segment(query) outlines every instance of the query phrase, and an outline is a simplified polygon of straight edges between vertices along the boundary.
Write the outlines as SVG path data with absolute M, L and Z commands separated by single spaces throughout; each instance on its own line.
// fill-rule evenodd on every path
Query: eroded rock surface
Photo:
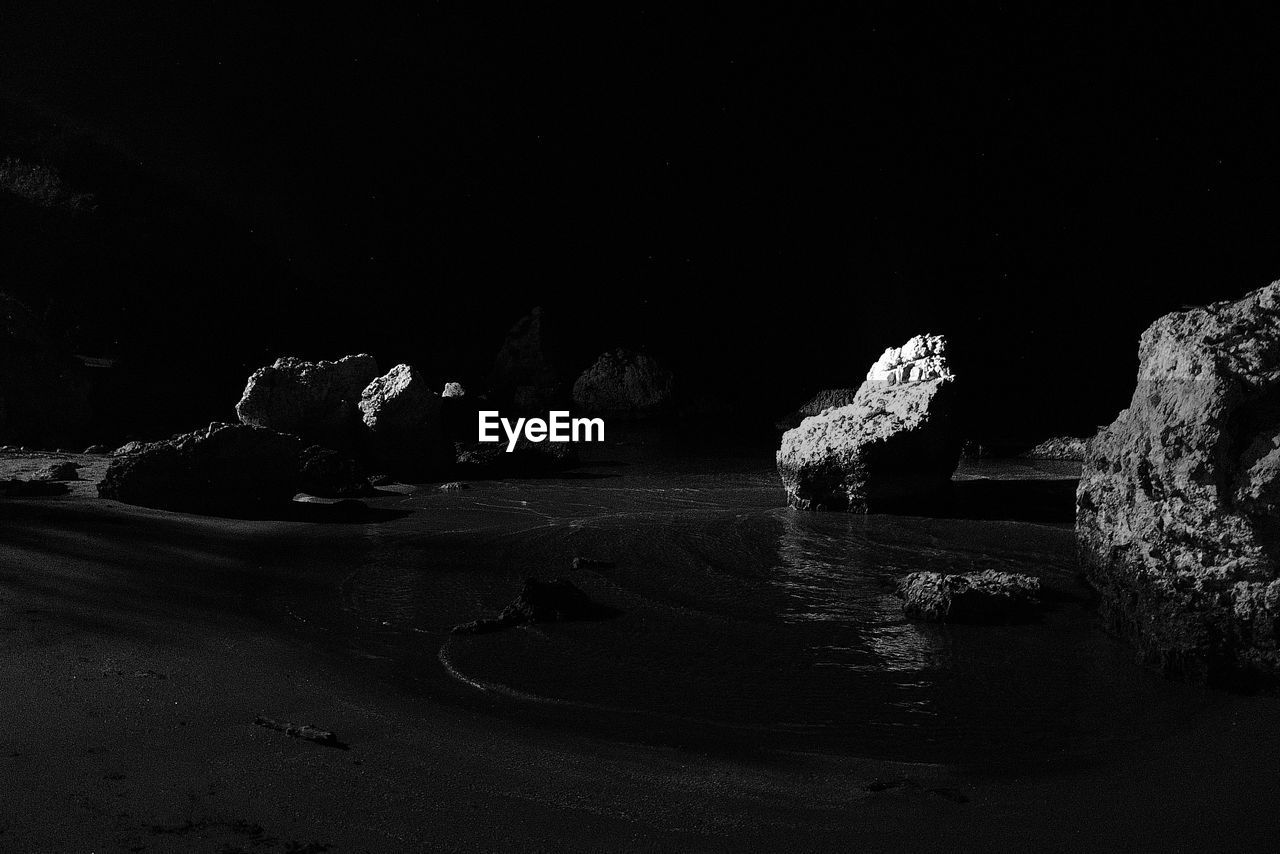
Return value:
M 899 581 L 897 593 L 903 600 L 904 613 L 911 618 L 925 621 L 987 623 L 1014 620 L 1027 616 L 1038 605 L 1041 586 L 1039 580 L 1029 576 L 992 570 L 963 574 L 946 574 L 935 572 L 918 572 L 909 574 Z
M 673 384 L 672 374 L 651 357 L 641 353 L 619 349 L 602 354 L 574 383 L 572 394 L 575 405 L 586 413 L 630 417 L 637 417 L 655 413 L 670 403 Z
M 783 434 L 776 461 L 789 504 L 797 509 L 872 512 L 902 509 L 938 498 L 946 489 L 959 460 L 960 440 L 953 419 L 955 379 L 945 359 L 945 340 L 940 336 L 927 335 L 914 338 L 901 348 L 890 348 L 872 367 L 852 403 L 823 411 Z
M 308 441 L 343 450 L 350 450 L 356 446 L 361 417 L 358 407 L 363 390 L 378 376 L 377 364 L 371 355 L 349 355 L 336 361 L 311 362 L 291 357 L 278 358 L 273 365 L 259 369 L 250 376 L 236 410 L 240 423 L 298 435 Z
M 421 374 L 408 365 L 402 364 L 374 380 L 364 389 L 359 405 L 368 434 L 367 441 L 369 456 L 378 464 L 389 468 L 398 474 L 429 475 L 448 465 L 452 457 L 444 441 L 441 398 L 429 386 Z
M 376 492 L 359 464 L 354 460 L 334 450 L 317 445 L 313 445 L 303 450 L 299 458 L 299 471 L 297 489 L 314 496 L 330 498 L 352 498 L 370 495 Z
M 776 425 L 779 429 L 786 430 L 793 429 L 803 422 L 805 418 L 818 415 L 828 409 L 848 405 L 854 402 L 858 389 L 854 388 L 823 389 L 793 412 L 777 421 Z
M 1243 299 L 1165 315 L 1149 327 L 1140 340 L 1137 385 L 1129 407 L 1088 443 L 1077 499 L 1076 531 L 1086 576 L 1101 594 L 1103 614 L 1112 629 L 1134 641 L 1141 660 L 1172 676 L 1217 684 L 1275 684 L 1280 674 L 1280 469 L 1280 281 L 1250 293 Z

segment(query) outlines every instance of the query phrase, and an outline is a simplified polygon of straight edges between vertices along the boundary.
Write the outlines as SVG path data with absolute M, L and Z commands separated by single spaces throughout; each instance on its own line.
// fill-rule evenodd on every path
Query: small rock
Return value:
M 86 448 L 83 453 L 88 454 L 103 455 L 111 453 L 111 449 L 108 445 L 96 444 Z
M 992 570 L 963 574 L 944 574 L 936 572 L 915 572 L 899 580 L 896 594 L 904 600 L 904 612 L 908 617 L 927 621 L 950 622 L 991 623 L 1023 617 L 1037 605 L 1041 587 L 1039 579 L 1023 575 Z
M 1022 458 L 1070 461 L 1080 461 L 1084 459 L 1087 439 L 1068 436 L 1050 438 L 1040 443 L 1022 454 Z
M 65 461 L 60 461 L 44 465 L 32 475 L 31 479 L 35 481 L 49 482 L 58 481 L 71 481 L 79 479 L 77 470 L 81 467 L 76 463 Z
M 465 397 L 466 393 L 465 389 L 461 383 L 457 382 L 447 382 L 442 390 L 441 397 L 444 398 Z
M 458 481 L 451 481 L 439 485 L 438 489 L 442 491 L 455 491 L 469 489 L 470 485 L 466 483 Z
M 458 634 L 474 634 L 491 632 L 529 623 L 601 619 L 616 614 L 616 610 L 596 604 L 580 589 L 570 581 L 563 579 L 545 582 L 530 578 L 526 580 L 517 598 L 495 618 L 478 620 L 471 623 L 455 626 L 451 633 Z

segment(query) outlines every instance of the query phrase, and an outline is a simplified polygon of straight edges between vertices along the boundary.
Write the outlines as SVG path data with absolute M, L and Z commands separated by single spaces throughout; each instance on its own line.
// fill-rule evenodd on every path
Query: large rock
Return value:
M 495 359 L 489 382 L 490 387 L 499 399 L 510 402 L 518 411 L 525 412 L 543 410 L 565 402 L 567 389 L 563 370 L 565 358 L 556 342 L 556 336 L 542 307 L 536 307 L 512 327 Z
M 671 401 L 673 376 L 655 360 L 645 354 L 619 349 L 601 355 L 596 362 L 579 376 L 573 385 L 572 396 L 575 405 L 587 413 L 610 415 L 617 417 L 636 417 L 654 413 L 663 408 Z
M 430 388 L 421 374 L 408 365 L 402 364 L 374 380 L 364 389 L 359 405 L 368 434 L 367 443 L 369 456 L 378 464 L 402 475 L 429 476 L 448 466 L 452 458 L 451 448 L 445 443 L 442 427 L 442 406 L 440 396 Z
M 247 425 L 214 423 L 202 430 L 147 444 L 129 455 L 114 457 L 97 489 L 100 496 L 131 504 L 170 510 L 236 514 L 251 513 L 287 503 L 295 493 L 301 444 L 297 437 Z
M 860 512 L 883 512 L 916 507 L 943 496 L 959 460 L 960 440 L 952 416 L 955 380 L 945 358 L 945 340 L 940 336 L 916 336 L 901 348 L 891 348 L 873 365 L 851 404 L 823 411 L 783 434 L 776 461 L 789 504 L 797 509 Z
M 1237 300 L 1165 315 L 1140 337 L 1137 385 L 1129 407 L 1089 442 L 1077 497 L 1076 531 L 1086 576 L 1099 591 L 1108 626 L 1135 642 L 1140 659 L 1173 676 L 1209 683 L 1274 683 L 1280 674 L 1280 448 L 1280 285 L 1280 281 Z
M 1041 587 L 1040 581 L 1034 577 L 992 570 L 964 574 L 946 574 L 935 572 L 916 572 L 903 577 L 898 583 L 897 594 L 903 601 L 904 612 L 908 617 L 925 621 L 948 622 L 991 623 L 1019 619 L 1030 615 L 1038 604 Z
M 299 435 L 309 441 L 333 448 L 351 450 L 356 444 L 361 418 L 358 406 L 363 391 L 379 374 L 373 356 L 362 354 L 343 357 L 337 361 L 310 362 L 291 357 L 280 358 L 271 366 L 260 368 L 250 376 L 236 410 L 240 423 Z
M 81 363 L 58 348 L 45 333 L 35 316 L 22 302 L 0 292 L 0 441 L 42 447 L 51 447 L 73 441 L 84 434 L 90 422 L 89 383 Z

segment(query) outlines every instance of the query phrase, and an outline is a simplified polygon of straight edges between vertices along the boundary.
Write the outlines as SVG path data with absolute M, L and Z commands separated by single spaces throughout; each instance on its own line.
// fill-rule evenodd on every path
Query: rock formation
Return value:
M 447 382 L 444 387 L 441 393 L 441 398 L 446 398 L 465 397 L 466 393 L 464 386 L 458 382 Z
M 545 582 L 531 578 L 526 580 L 517 598 L 495 618 L 478 620 L 467 624 L 455 626 L 451 633 L 458 634 L 474 634 L 491 632 L 528 623 L 541 623 L 563 621 L 600 619 L 617 613 L 612 609 L 603 607 L 594 602 L 579 588 L 568 580 L 561 579 Z
M 1172 676 L 1217 684 L 1273 684 L 1280 675 L 1280 390 L 1280 285 L 1277 281 L 1242 298 L 1163 316 L 1140 337 L 1137 385 L 1129 407 L 1089 442 L 1077 497 L 1076 528 L 1085 575 L 1101 594 L 1103 614 L 1110 628 L 1134 641 L 1141 660 Z
M 495 359 L 489 382 L 490 387 L 500 399 L 511 402 L 519 412 L 544 410 L 564 401 L 566 389 L 562 363 L 564 359 L 554 344 L 555 333 L 549 334 L 547 314 L 540 307 L 536 307 L 512 327 Z
M 799 427 L 784 433 L 776 460 L 789 505 L 799 509 L 874 512 L 909 509 L 939 497 L 946 489 L 959 460 L 960 443 L 952 414 L 955 381 L 945 359 L 945 340 L 939 336 L 917 336 L 900 348 L 891 348 L 875 363 L 851 403 L 805 419 Z
M 452 457 L 443 437 L 441 398 L 427 385 L 427 381 L 409 365 L 402 364 L 374 380 L 364 390 L 358 405 L 368 432 L 367 443 L 369 456 L 379 465 L 388 467 L 398 474 L 429 475 L 448 465 Z
M 966 574 L 944 574 L 936 572 L 918 572 L 909 574 L 899 581 L 896 594 L 904 600 L 904 612 L 909 618 L 932 621 L 987 623 L 1007 621 L 1027 616 L 1038 603 L 1041 586 L 1038 579 L 1023 575 L 990 570 Z
M 236 410 L 240 423 L 298 435 L 308 441 L 349 452 L 356 445 L 360 423 L 359 403 L 363 389 L 379 375 L 373 356 L 362 354 L 343 357 L 337 361 L 310 362 L 291 357 L 279 358 L 273 365 L 259 369 L 250 376 Z
M 49 338 L 32 312 L 22 302 L 0 292 L 0 441 L 48 448 L 79 437 L 86 429 L 90 421 L 89 384 L 82 365 L 72 357 L 60 351 Z
M 257 512 L 274 504 L 285 505 L 295 493 L 301 444 L 297 437 L 247 425 L 212 423 L 208 428 L 146 445 L 136 452 L 114 458 L 97 488 L 100 497 L 153 508 L 183 511 L 239 514 Z
M 1066 436 L 1051 438 L 1040 443 L 1020 455 L 1028 459 L 1040 459 L 1070 461 L 1084 460 L 1086 440 L 1076 437 Z
M 589 414 L 611 415 L 615 417 L 639 417 L 654 413 L 663 408 L 670 402 L 673 383 L 672 375 L 655 360 L 645 354 L 620 349 L 604 353 L 575 380 L 572 391 L 573 402 L 580 409 Z
M 77 463 L 66 461 L 59 461 L 44 465 L 31 476 L 31 480 L 54 482 L 79 480 L 78 470 L 80 467 Z

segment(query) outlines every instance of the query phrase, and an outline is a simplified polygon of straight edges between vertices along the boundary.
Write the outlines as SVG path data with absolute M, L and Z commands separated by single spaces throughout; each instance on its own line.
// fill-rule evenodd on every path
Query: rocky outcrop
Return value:
M 1087 440 L 1075 437 L 1066 436 L 1048 439 L 1021 454 L 1022 458 L 1070 461 L 1083 461 L 1085 453 L 1085 448 Z
M 334 450 L 317 445 L 313 445 L 303 450 L 299 457 L 298 490 L 317 497 L 336 498 L 351 498 L 369 495 L 376 493 L 359 464 L 354 460 Z
M 250 376 L 236 410 L 240 423 L 298 435 L 307 441 L 342 450 L 352 450 L 356 445 L 361 417 L 358 407 L 363 390 L 379 375 L 373 356 L 362 354 L 343 357 L 336 361 L 310 362 L 291 357 L 278 358 L 273 365 L 259 369 Z
M 513 477 L 534 478 L 552 475 L 578 465 L 579 457 L 576 447 L 571 443 L 533 442 L 521 435 L 511 453 L 507 451 L 505 443 L 458 442 L 454 444 L 454 471 L 458 476 L 475 479 L 491 479 Z
M 839 388 L 837 389 L 827 389 L 820 391 L 794 411 L 776 422 L 776 427 L 784 431 L 793 429 L 803 422 L 805 418 L 818 415 L 828 409 L 848 405 L 854 402 L 858 388 Z
M 517 598 L 495 618 L 478 620 L 471 623 L 455 626 L 451 633 L 458 634 L 472 634 L 485 633 L 530 623 L 541 623 L 578 620 L 593 620 L 605 618 L 616 613 L 613 609 L 603 607 L 594 602 L 579 588 L 568 580 L 560 579 L 546 582 L 531 578 L 526 580 Z
M 511 403 L 519 412 L 543 410 L 566 401 L 566 392 L 563 366 L 564 358 L 555 342 L 555 333 L 548 328 L 553 325 L 541 307 L 536 307 L 512 327 L 495 359 L 489 382 L 490 387 L 500 400 Z
M 589 414 L 610 415 L 616 417 L 640 417 L 658 412 L 670 403 L 673 383 L 673 375 L 648 355 L 619 349 L 601 355 L 574 383 L 572 393 L 574 404 L 581 410 Z
M 298 475 L 298 462 L 301 444 L 297 437 L 247 425 L 214 423 L 202 430 L 145 445 L 141 450 L 113 459 L 97 488 L 100 497 L 153 508 L 191 512 L 227 513 L 234 515 L 259 512 L 275 505 L 286 505 L 294 494 Z
M 985 623 L 1001 622 L 1026 618 L 1039 603 L 1041 586 L 1039 580 L 1029 576 L 992 570 L 965 574 L 946 574 L 935 572 L 915 572 L 899 580 L 896 594 L 903 599 L 904 613 L 910 618 L 927 621 Z
M 45 333 L 35 316 L 22 302 L 0 292 L 0 441 L 43 447 L 50 447 L 74 440 L 86 432 L 91 416 L 89 383 L 82 364 L 59 349 Z
M 367 433 L 368 454 L 376 464 L 389 468 L 397 474 L 428 476 L 447 466 L 451 460 L 451 454 L 443 436 L 441 398 L 429 386 L 421 374 L 408 365 L 401 364 L 371 382 L 364 390 L 359 403 Z
M 1218 684 L 1274 684 L 1280 674 L 1280 307 L 1280 281 L 1234 301 L 1165 315 L 1140 337 L 1137 385 L 1129 407 L 1089 442 L 1077 495 L 1076 531 L 1085 575 L 1099 591 L 1106 623 L 1136 645 L 1140 659 L 1175 677 Z
M 900 348 L 890 348 L 874 365 L 851 403 L 805 419 L 797 428 L 784 433 L 776 460 L 789 505 L 799 509 L 859 512 L 883 512 L 914 508 L 943 496 L 959 460 L 960 442 L 953 418 L 955 379 L 945 359 L 945 340 L 939 336 L 917 336 Z

